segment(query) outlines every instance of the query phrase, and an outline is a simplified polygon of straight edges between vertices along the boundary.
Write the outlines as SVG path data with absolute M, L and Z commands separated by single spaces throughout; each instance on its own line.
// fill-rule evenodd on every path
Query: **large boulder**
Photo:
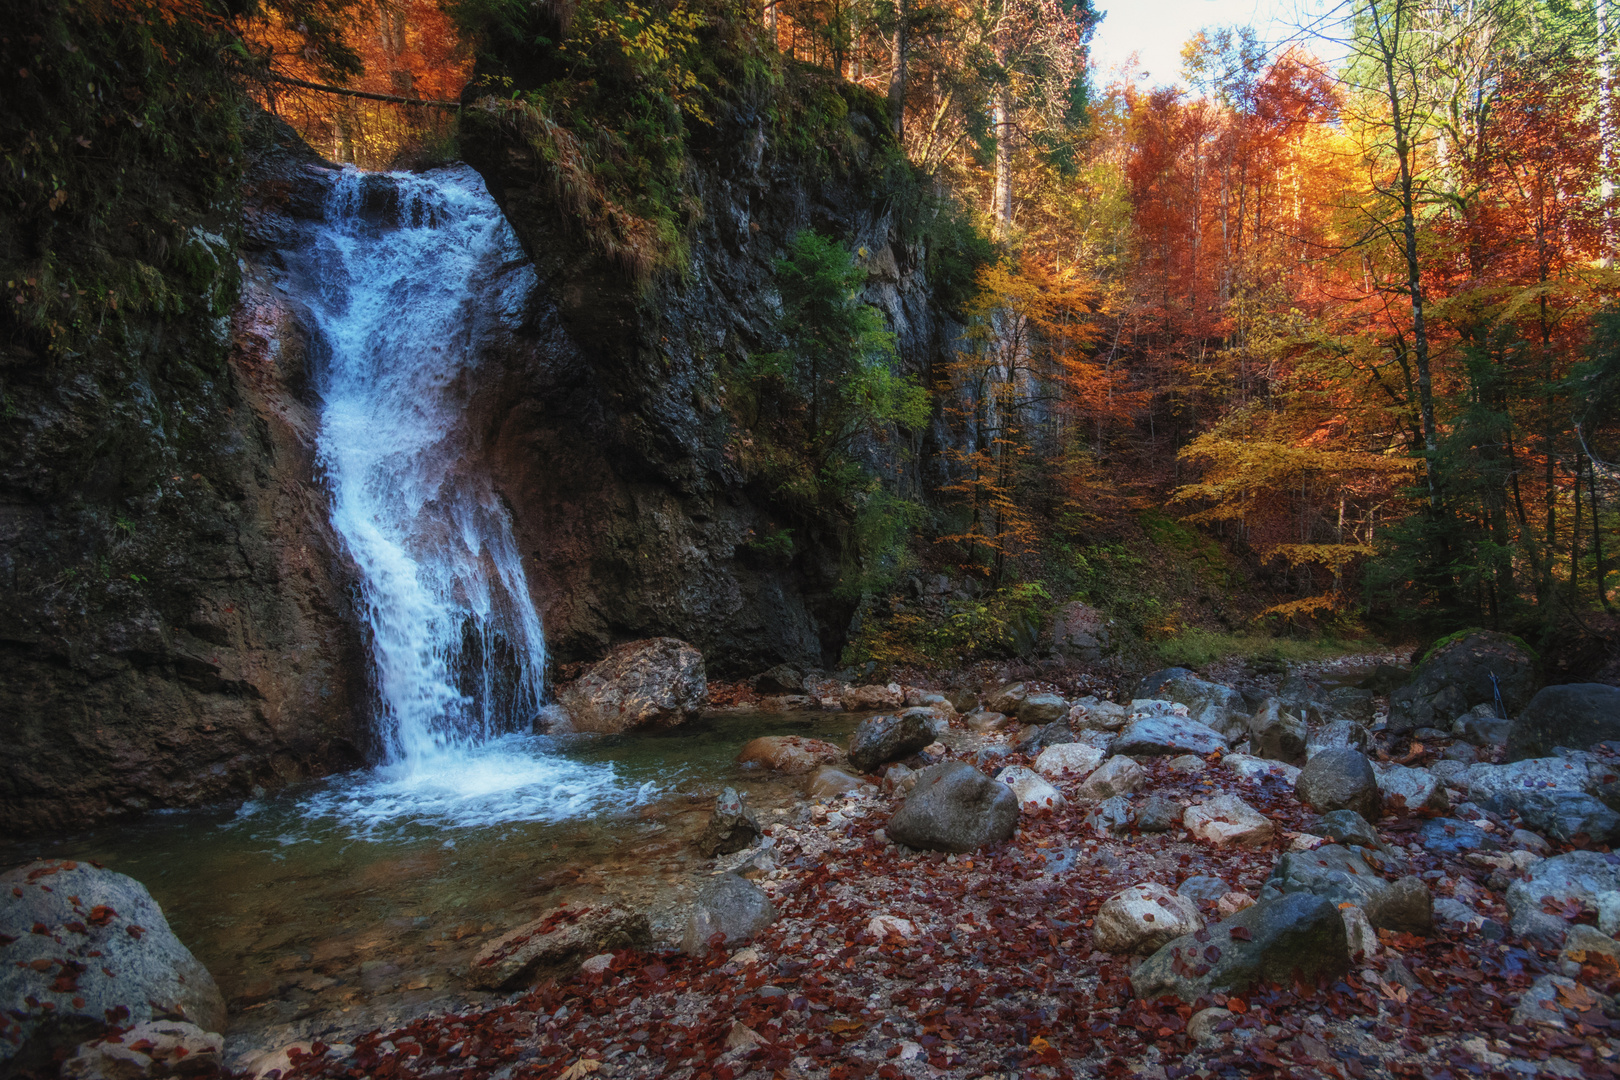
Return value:
M 485 944 L 466 971 L 464 978 L 472 988 L 495 991 L 510 991 L 531 985 L 548 974 L 565 974 L 577 970 L 579 963 L 591 956 L 622 948 L 647 948 L 650 943 L 650 928 L 646 915 L 611 906 L 597 907 L 565 903 L 547 914 Z
M 1108 754 L 1099 747 L 1078 742 L 1070 742 L 1050 746 L 1040 751 L 1034 762 L 1034 770 L 1047 778 L 1055 778 L 1067 775 L 1078 777 L 1088 776 L 1106 760 Z
M 1295 784 L 1296 796 L 1306 805 L 1323 814 L 1342 809 L 1354 810 L 1369 822 L 1376 822 L 1382 815 L 1382 794 L 1369 759 L 1358 751 L 1344 748 L 1325 750 L 1310 759 L 1301 772 Z
M 1538 691 L 1512 724 L 1507 737 L 1508 760 L 1540 757 L 1551 754 L 1556 747 L 1588 749 L 1598 742 L 1620 741 L 1620 687 L 1601 684 L 1586 683 L 1549 686 Z
M 58 1075 L 61 1080 L 143 1080 L 150 1078 L 216 1077 L 222 1075 L 224 1040 L 220 1034 L 205 1031 L 193 1024 L 180 1021 L 146 1021 L 116 1035 L 110 1034 L 81 1044 L 73 1057 L 64 1062 Z
M 777 915 L 770 897 L 756 884 L 734 873 L 727 873 L 711 878 L 700 890 L 688 919 L 682 941 L 682 951 L 689 955 L 702 956 L 716 943 L 727 946 L 748 940 L 771 923 Z
M 1422 727 L 1450 729 L 1454 721 L 1478 704 L 1495 702 L 1498 691 L 1508 715 L 1517 715 L 1527 706 L 1540 686 L 1538 657 L 1520 640 L 1510 635 L 1478 629 L 1446 640 L 1429 652 L 1409 683 L 1395 690 L 1390 697 L 1388 731 L 1399 733 Z
M 1153 881 L 1131 886 L 1107 899 L 1095 914 L 1092 933 L 1096 949 L 1118 954 L 1145 954 L 1154 952 L 1169 940 L 1203 929 L 1204 922 L 1194 901 Z
M 852 733 L 849 744 L 849 760 L 856 769 L 866 772 L 874 771 L 883 764 L 913 755 L 934 741 L 935 729 L 920 709 L 903 716 L 881 715 L 862 720 Z
M 642 726 L 670 726 L 682 723 L 706 704 L 708 692 L 702 657 L 696 648 L 675 638 L 659 637 L 618 645 L 576 681 L 557 690 L 558 701 L 568 713 L 573 729 L 584 732 L 615 733 Z
M 1132 720 L 1121 732 L 1113 748 L 1115 754 L 1133 756 L 1178 755 L 1188 753 L 1206 755 L 1218 751 L 1224 752 L 1228 746 L 1226 738 L 1215 730 L 1190 718 L 1171 715 L 1140 716 Z
M 1109 647 L 1111 636 L 1106 618 L 1096 609 L 1079 601 L 1062 604 L 1055 612 L 1049 630 L 1053 648 L 1060 656 L 1082 660 L 1097 661 Z
M 183 1020 L 210 1032 L 222 1031 L 226 1020 L 225 1003 L 211 975 L 173 934 L 158 904 L 140 882 L 115 872 L 72 861 L 45 860 L 0 874 L 0 1074 L 40 1067 L 58 1050 L 70 1050 L 116 1023 L 121 1026 L 156 1020 Z
M 1307 759 L 1307 728 L 1303 719 L 1288 710 L 1278 697 L 1268 697 L 1254 713 L 1248 726 L 1252 750 L 1256 756 L 1295 765 L 1303 765 Z
M 1017 717 L 1020 722 L 1026 724 L 1048 724 L 1064 719 L 1070 708 L 1070 704 L 1059 695 L 1048 693 L 1027 694 L 1019 704 L 1017 710 Z
M 1569 924 L 1559 916 L 1543 911 L 1543 905 L 1562 910 L 1567 904 L 1577 911 L 1597 911 L 1608 895 L 1620 892 L 1620 857 L 1588 851 L 1577 851 L 1541 860 L 1530 867 L 1526 877 L 1509 886 L 1505 898 L 1515 933 L 1560 947 Z
M 1184 668 L 1170 668 L 1148 675 L 1137 685 L 1136 698 L 1169 700 L 1186 706 L 1190 718 L 1225 734 L 1231 734 L 1228 728 L 1241 721 L 1248 709 L 1241 693 L 1231 687 L 1205 680 Z
M 1341 908 L 1347 904 L 1360 908 L 1374 927 L 1420 933 L 1427 932 L 1432 924 L 1432 899 L 1428 888 L 1416 877 L 1407 877 L 1391 883 L 1376 872 L 1354 847 L 1331 843 L 1310 851 L 1285 853 L 1278 860 L 1268 884 L 1284 893 L 1305 892 L 1328 899 Z
M 1193 837 L 1211 844 L 1219 848 L 1236 847 L 1255 849 L 1265 846 L 1275 835 L 1276 826 L 1270 819 L 1236 796 L 1223 794 L 1187 808 L 1183 817 L 1183 825 Z
M 963 762 L 943 762 L 922 770 L 904 803 L 891 818 L 886 830 L 890 839 L 910 847 L 964 853 L 1011 838 L 1017 827 L 1020 807 L 1017 796 L 1007 787 Z
M 1143 786 L 1146 781 L 1146 774 L 1140 765 L 1131 758 L 1123 756 L 1115 756 L 1110 758 L 1094 771 L 1076 792 L 1081 799 L 1102 800 L 1133 792 Z
M 1010 715 L 1016 715 L 1020 704 L 1031 693 L 1024 683 L 1014 683 L 1000 686 L 985 697 L 984 708 L 988 711 L 998 712 Z
M 1344 919 L 1334 902 L 1308 893 L 1295 893 L 1252 905 L 1199 933 L 1184 935 L 1165 944 L 1135 971 L 1131 978 L 1136 997 L 1146 1000 L 1170 994 L 1189 1002 L 1213 992 L 1240 993 L 1262 981 L 1291 984 L 1296 977 L 1308 983 L 1319 977 L 1344 974 L 1351 964 Z
M 1577 791 L 1551 790 L 1530 790 L 1513 793 L 1512 804 L 1528 828 L 1553 841 L 1569 843 L 1582 835 L 1588 843 L 1610 845 L 1620 843 L 1620 815 L 1592 795 Z
M 1591 765 L 1580 757 L 1550 757 L 1526 759 L 1503 765 L 1480 763 L 1470 765 L 1456 777 L 1454 785 L 1466 791 L 1471 802 L 1499 814 L 1515 809 L 1517 800 L 1525 793 L 1535 791 L 1563 791 L 1595 793 L 1596 788 Z

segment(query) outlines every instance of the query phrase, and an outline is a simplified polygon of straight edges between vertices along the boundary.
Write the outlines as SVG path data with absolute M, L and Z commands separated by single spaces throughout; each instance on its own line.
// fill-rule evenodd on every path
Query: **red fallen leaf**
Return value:
M 1222 957 L 1222 952 L 1216 945 L 1210 944 L 1204 951 L 1205 959 L 1212 964 L 1218 961 Z
M 113 918 L 118 914 L 114 909 L 106 905 L 95 905 L 86 919 L 92 926 L 103 927 Z
M 87 929 L 83 923 L 78 921 L 72 921 L 64 924 L 63 929 L 83 935 L 88 933 Z
M 49 970 L 57 962 L 49 958 L 39 958 L 29 963 L 28 967 L 37 972 L 43 973 Z
M 134 939 L 139 940 L 145 932 L 145 928 L 132 924 L 126 927 L 126 932 Z
M 1242 926 L 1234 926 L 1229 930 L 1228 935 L 1232 940 L 1253 941 L 1252 932 L 1247 928 Z
M 38 935 L 43 935 L 47 936 L 51 933 L 48 928 L 42 923 L 36 922 L 32 925 L 31 933 Z
M 1247 1012 L 1248 1008 L 1246 1004 L 1242 999 L 1234 997 L 1229 997 L 1225 1007 L 1230 1011 L 1236 1014 L 1241 1015 Z

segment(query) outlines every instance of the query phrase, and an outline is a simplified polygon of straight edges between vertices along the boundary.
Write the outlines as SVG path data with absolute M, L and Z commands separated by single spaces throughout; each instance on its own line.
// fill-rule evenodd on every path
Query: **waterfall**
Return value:
M 483 341 L 499 321 L 517 319 L 536 278 L 507 222 L 473 169 L 458 165 L 422 174 L 367 174 L 348 168 L 334 179 L 322 220 L 309 226 L 296 249 L 284 254 L 309 315 L 321 419 L 316 451 L 331 497 L 331 523 L 359 570 L 360 607 L 369 630 L 383 764 L 336 807 L 323 795 L 319 811 L 339 810 L 372 824 L 398 818 L 446 818 L 459 824 L 572 815 L 615 786 L 610 768 L 582 766 L 555 756 L 527 734 L 543 702 L 545 646 L 541 620 L 529 593 L 511 519 L 487 475 L 469 415 Z

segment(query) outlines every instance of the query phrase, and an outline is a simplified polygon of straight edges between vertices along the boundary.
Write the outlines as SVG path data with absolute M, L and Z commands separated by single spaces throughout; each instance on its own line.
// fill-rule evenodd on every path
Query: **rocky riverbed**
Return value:
M 1426 660 L 1428 696 L 1398 693 L 1424 678 L 1363 662 L 1358 686 L 1325 670 L 1278 672 L 1273 685 L 1233 687 L 1175 669 L 1146 677 L 1128 701 L 1067 696 L 1042 683 L 963 688 L 823 682 L 765 686 L 774 708 L 805 710 L 860 701 L 879 707 L 845 739 L 769 735 L 742 748 L 744 787 L 687 815 L 689 890 L 663 907 L 621 889 L 582 893 L 469 936 L 461 997 L 423 1015 L 362 1030 L 349 1017 L 310 1016 L 296 1046 L 227 1049 L 227 1065 L 254 1076 L 680 1077 L 809 1076 L 1570 1076 L 1612 1075 L 1619 1060 L 1620 862 L 1608 849 L 1620 836 L 1620 760 L 1609 741 L 1620 718 L 1615 687 L 1553 687 L 1530 693 L 1512 720 L 1446 688 L 1464 684 L 1470 658 L 1500 668 L 1501 642 L 1464 642 Z M 1551 739 L 1558 745 L 1535 757 L 1510 750 Z M 714 688 L 718 697 L 746 698 L 759 688 Z M 1463 675 L 1433 678 L 1436 660 Z M 1428 724 L 1410 723 L 1416 698 Z

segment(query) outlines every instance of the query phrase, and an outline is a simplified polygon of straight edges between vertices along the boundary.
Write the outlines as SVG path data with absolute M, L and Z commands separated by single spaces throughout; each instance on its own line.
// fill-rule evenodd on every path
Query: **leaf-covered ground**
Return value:
M 1618 1074 L 1615 1030 L 1591 1001 L 1571 1030 L 1530 1029 L 1510 1022 L 1517 996 L 1536 976 L 1555 969 L 1554 958 L 1514 940 L 1488 941 L 1476 931 L 1437 931 L 1429 938 L 1381 932 L 1377 955 L 1358 957 L 1345 978 L 1320 986 L 1271 986 L 1195 1004 L 1134 1000 L 1129 980 L 1132 960 L 1093 951 L 1088 926 L 1104 899 L 1137 881 L 1174 885 L 1194 874 L 1211 874 L 1254 896 L 1282 850 L 1298 840 L 1313 816 L 1280 780 L 1242 781 L 1219 765 L 1189 776 L 1150 758 L 1145 792 L 1191 802 L 1222 791 L 1239 795 L 1278 823 L 1277 839 L 1261 851 L 1217 850 L 1173 833 L 1098 839 L 1087 831 L 1077 803 L 1024 820 L 1014 841 L 967 857 L 905 852 L 880 835 L 898 798 L 873 791 L 784 813 L 767 828 L 776 865 L 761 876 L 781 916 L 751 944 L 698 959 L 671 952 L 617 952 L 606 970 L 536 987 L 480 1012 L 427 1018 L 300 1059 L 298 1075 L 338 1077 L 668 1077 L 732 1080 L 740 1077 L 1223 1076 L 1442 1077 L 1605 1076 Z M 1437 898 L 1454 894 L 1505 926 L 1504 880 L 1493 867 L 1441 860 L 1410 842 L 1418 817 L 1391 817 L 1380 823 L 1385 841 L 1404 845 Z M 1188 1021 L 1204 1005 L 1229 1010 L 1200 1041 L 1188 1033 Z M 1601 973 L 1588 971 L 1583 982 L 1613 992 Z M 978 741 L 952 737 L 963 756 Z

